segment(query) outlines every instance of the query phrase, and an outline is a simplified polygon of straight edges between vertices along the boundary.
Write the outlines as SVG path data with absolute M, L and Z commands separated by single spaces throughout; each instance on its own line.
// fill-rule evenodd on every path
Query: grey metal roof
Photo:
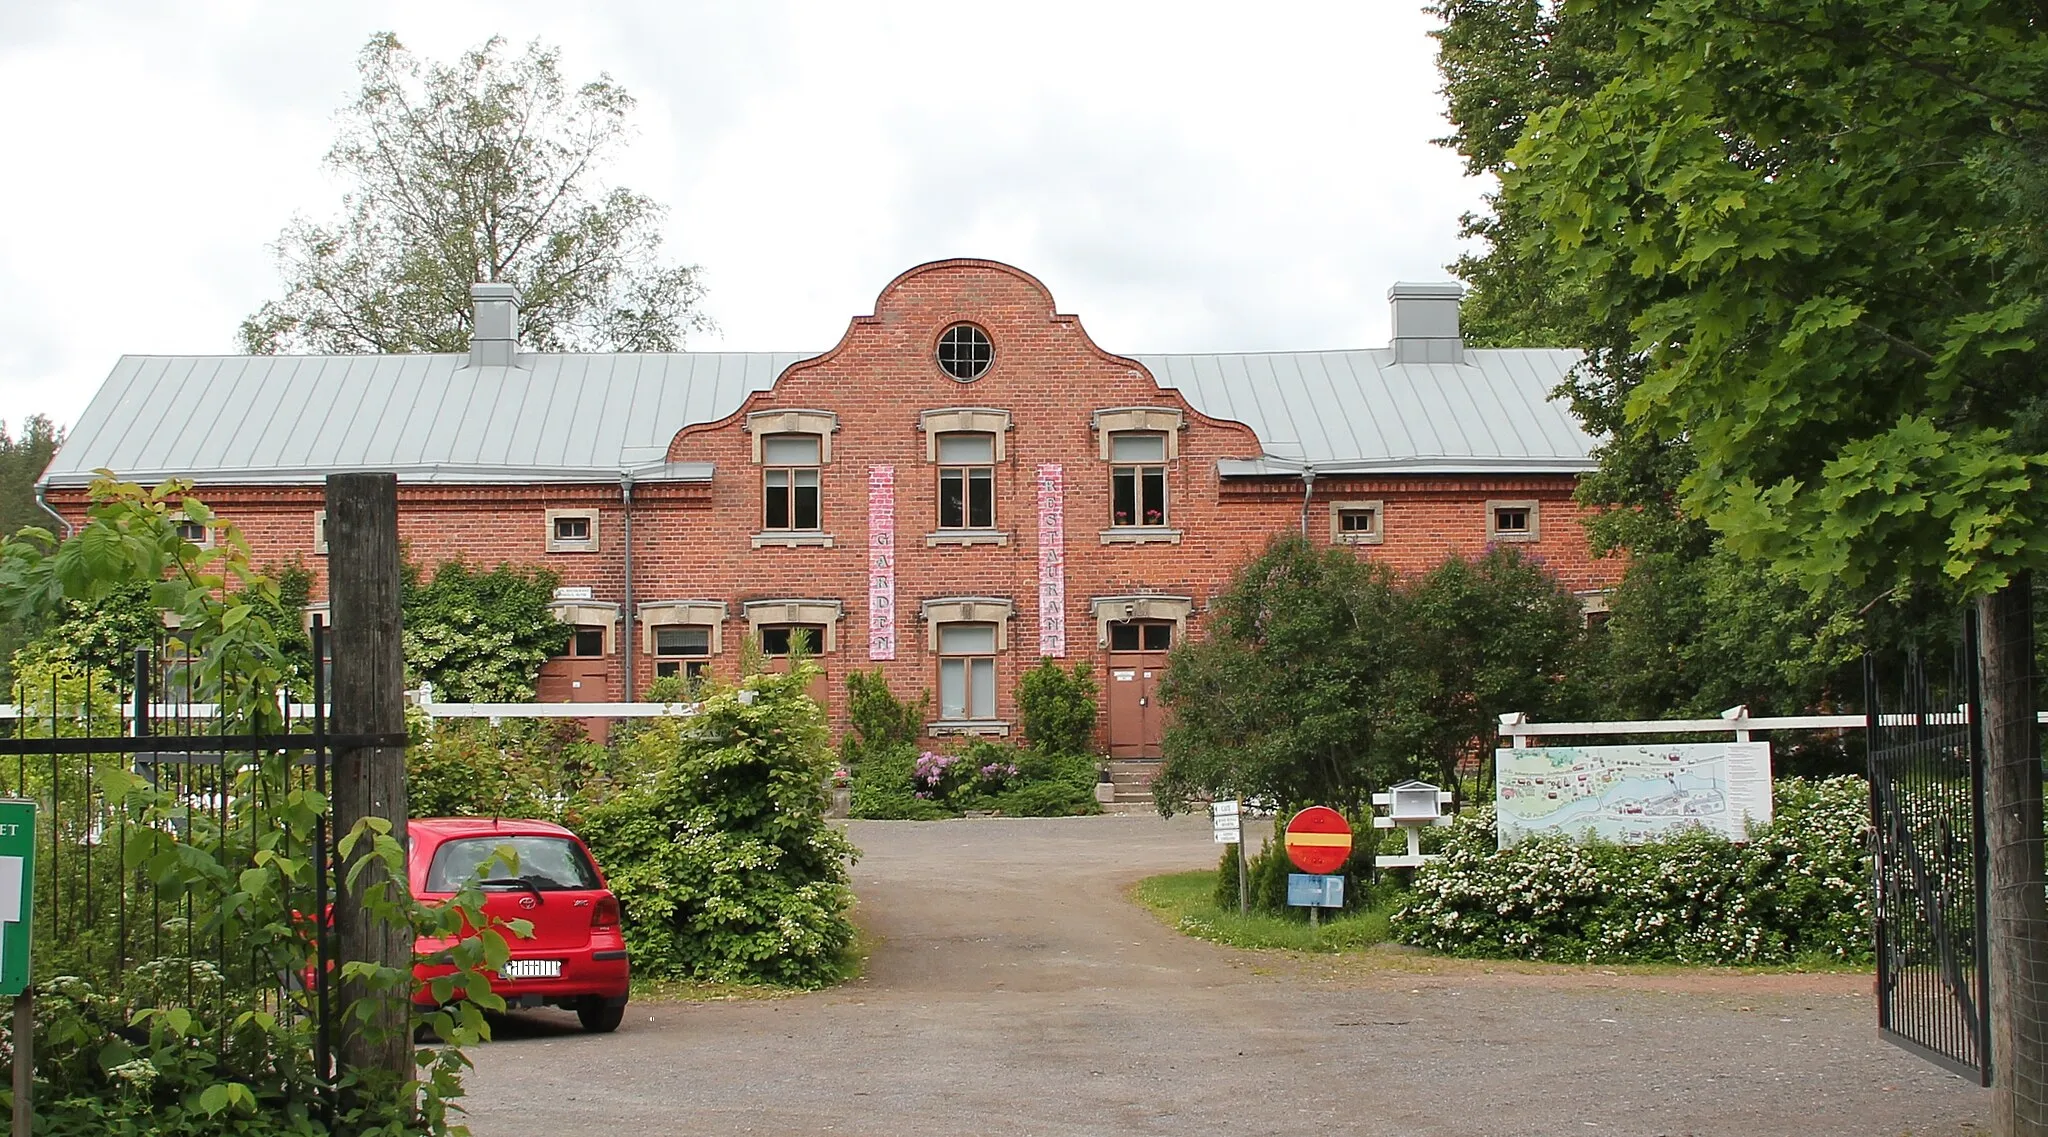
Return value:
M 84 485 L 103 467 L 144 482 L 177 476 L 238 484 L 308 484 L 339 470 L 395 471 L 403 481 L 457 483 L 615 481 L 629 469 L 643 480 L 703 480 L 702 464 L 665 464 L 668 445 L 683 426 L 718 420 L 738 410 L 749 394 L 768 389 L 787 366 L 817 353 L 522 354 L 519 367 L 473 367 L 465 354 L 330 356 L 123 357 L 72 430 L 44 476 L 44 485 Z
M 219 484 L 310 484 L 337 470 L 392 470 L 407 482 L 482 483 L 612 481 L 629 471 L 639 480 L 704 480 L 712 472 L 702 463 L 666 464 L 667 447 L 681 428 L 728 417 L 753 393 L 769 389 L 786 368 L 817 353 L 521 354 L 519 367 L 470 366 L 468 355 L 122 357 L 43 476 L 44 486 L 85 485 L 102 466 L 144 483 L 178 476 Z M 1391 349 L 1323 352 L 1136 356 L 1164 386 L 1177 389 L 1204 415 L 1247 423 L 1261 440 L 1264 457 L 1220 462 L 1225 476 L 1297 473 L 1305 463 L 1325 472 L 1574 472 L 1592 469 L 1594 441 L 1552 392 L 1580 355 L 1572 350 L 1465 350 L 1463 364 L 1395 364 Z
M 1266 454 L 1263 459 L 1218 463 L 1225 476 L 1297 473 L 1306 465 L 1323 472 L 1471 473 L 1476 472 L 1585 472 L 1597 466 L 1591 452 L 1597 441 L 1553 392 L 1582 355 L 1573 350 L 1467 348 L 1462 363 L 1395 363 L 1392 349 L 1310 352 L 1137 356 L 1162 386 L 1177 389 L 1195 408 L 1212 417 L 1240 421 L 1253 428 Z

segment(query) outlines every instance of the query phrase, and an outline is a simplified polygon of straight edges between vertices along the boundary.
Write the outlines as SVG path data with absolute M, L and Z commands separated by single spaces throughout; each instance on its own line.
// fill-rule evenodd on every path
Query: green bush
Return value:
M 480 573 L 458 560 L 441 564 L 428 581 L 417 565 L 407 564 L 402 592 L 404 653 L 409 686 L 430 681 L 439 700 L 465 702 L 525 702 L 534 698 L 534 685 L 541 665 L 565 648 L 572 630 L 555 618 L 552 603 L 557 576 L 546 570 L 528 570 L 505 565 Z
M 1018 687 L 1018 704 L 1023 734 L 1031 747 L 1041 753 L 1060 755 L 1093 755 L 1097 714 L 1097 689 L 1086 663 L 1076 663 L 1069 672 L 1050 659 L 1043 659 L 1039 666 L 1024 673 Z
M 915 703 L 895 698 L 881 669 L 870 672 L 851 670 L 846 678 L 849 728 L 840 743 L 841 762 L 850 770 L 871 751 L 883 748 L 914 747 L 929 709 L 930 695 L 927 690 Z
M 825 819 L 825 785 L 833 760 L 822 712 L 806 691 L 817 669 L 800 663 L 789 674 L 750 675 L 739 688 L 713 691 L 693 718 L 657 720 L 626 743 L 629 764 L 652 774 L 644 784 L 625 788 L 589 811 L 583 829 L 624 908 L 627 940 L 639 975 L 714 981 L 765 982 L 798 987 L 818 987 L 846 976 L 854 937 L 848 864 L 857 852 Z
M 915 743 L 901 742 L 871 749 L 851 772 L 850 816 L 862 819 L 898 820 L 930 820 L 955 816 L 954 811 L 936 801 L 917 795 L 912 784 L 913 769 L 920 753 Z
M 1413 899 L 1395 916 L 1395 932 L 1406 942 L 1456 955 L 1582 961 L 1664 961 L 1723 964 L 1775 964 L 1819 957 L 1858 964 L 1871 958 L 1867 841 L 1868 787 L 1859 777 L 1780 780 L 1775 787 L 1774 821 L 1740 845 L 1698 828 L 1634 846 L 1547 836 L 1496 852 L 1491 809 L 1453 824 L 1443 858 L 1415 871 Z
M 958 816 L 969 811 L 1000 813 L 1007 816 L 1074 816 L 1102 812 L 1094 796 L 1095 759 L 1084 755 L 1049 755 L 984 739 L 970 740 L 958 754 L 918 750 L 914 743 L 896 743 L 872 750 L 852 772 L 851 817 L 866 819 L 934 819 Z
M 574 825 L 591 806 L 607 798 L 621 782 L 631 782 L 632 774 L 625 764 L 626 748 L 613 752 L 589 740 L 576 719 L 509 720 L 500 726 L 477 720 L 445 720 L 421 725 L 407 754 L 409 812 L 415 817 L 482 816 L 540 818 Z

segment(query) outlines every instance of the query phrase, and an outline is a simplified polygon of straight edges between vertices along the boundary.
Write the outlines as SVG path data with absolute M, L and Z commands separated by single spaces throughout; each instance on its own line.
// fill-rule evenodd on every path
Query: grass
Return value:
M 1215 871 L 1199 870 L 1150 877 L 1133 886 L 1132 897 L 1184 934 L 1234 947 L 1328 953 L 1365 949 L 1390 939 L 1392 906 L 1326 916 L 1314 929 L 1303 919 L 1256 912 L 1246 916 L 1214 904 Z

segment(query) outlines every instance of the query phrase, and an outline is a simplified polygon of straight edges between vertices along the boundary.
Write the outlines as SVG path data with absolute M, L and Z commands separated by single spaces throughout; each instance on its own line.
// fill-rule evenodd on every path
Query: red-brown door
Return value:
M 1156 693 L 1172 641 L 1173 625 L 1167 622 L 1133 621 L 1111 623 L 1108 667 L 1109 757 L 1151 759 L 1160 757 L 1164 718 Z
M 608 701 L 608 661 L 604 654 L 605 641 L 602 628 L 579 628 L 571 641 L 569 654 L 553 658 L 543 665 L 536 681 L 536 700 L 542 702 L 599 703 Z M 580 720 L 588 738 L 600 744 L 608 741 L 609 719 L 592 718 Z

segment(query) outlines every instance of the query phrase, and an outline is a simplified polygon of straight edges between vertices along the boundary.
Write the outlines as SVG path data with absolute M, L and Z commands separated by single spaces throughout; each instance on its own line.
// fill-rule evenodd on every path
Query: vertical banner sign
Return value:
M 0 995 L 18 996 L 29 986 L 33 901 L 36 805 L 33 801 L 0 799 Z
M 1039 655 L 1044 658 L 1064 658 L 1066 654 L 1064 556 L 1064 490 L 1062 465 L 1041 463 L 1037 470 L 1038 496 L 1039 606 Z
M 870 466 L 868 505 L 869 511 L 869 616 L 868 659 L 873 660 L 894 660 L 896 655 L 895 590 L 895 495 L 893 466 Z

